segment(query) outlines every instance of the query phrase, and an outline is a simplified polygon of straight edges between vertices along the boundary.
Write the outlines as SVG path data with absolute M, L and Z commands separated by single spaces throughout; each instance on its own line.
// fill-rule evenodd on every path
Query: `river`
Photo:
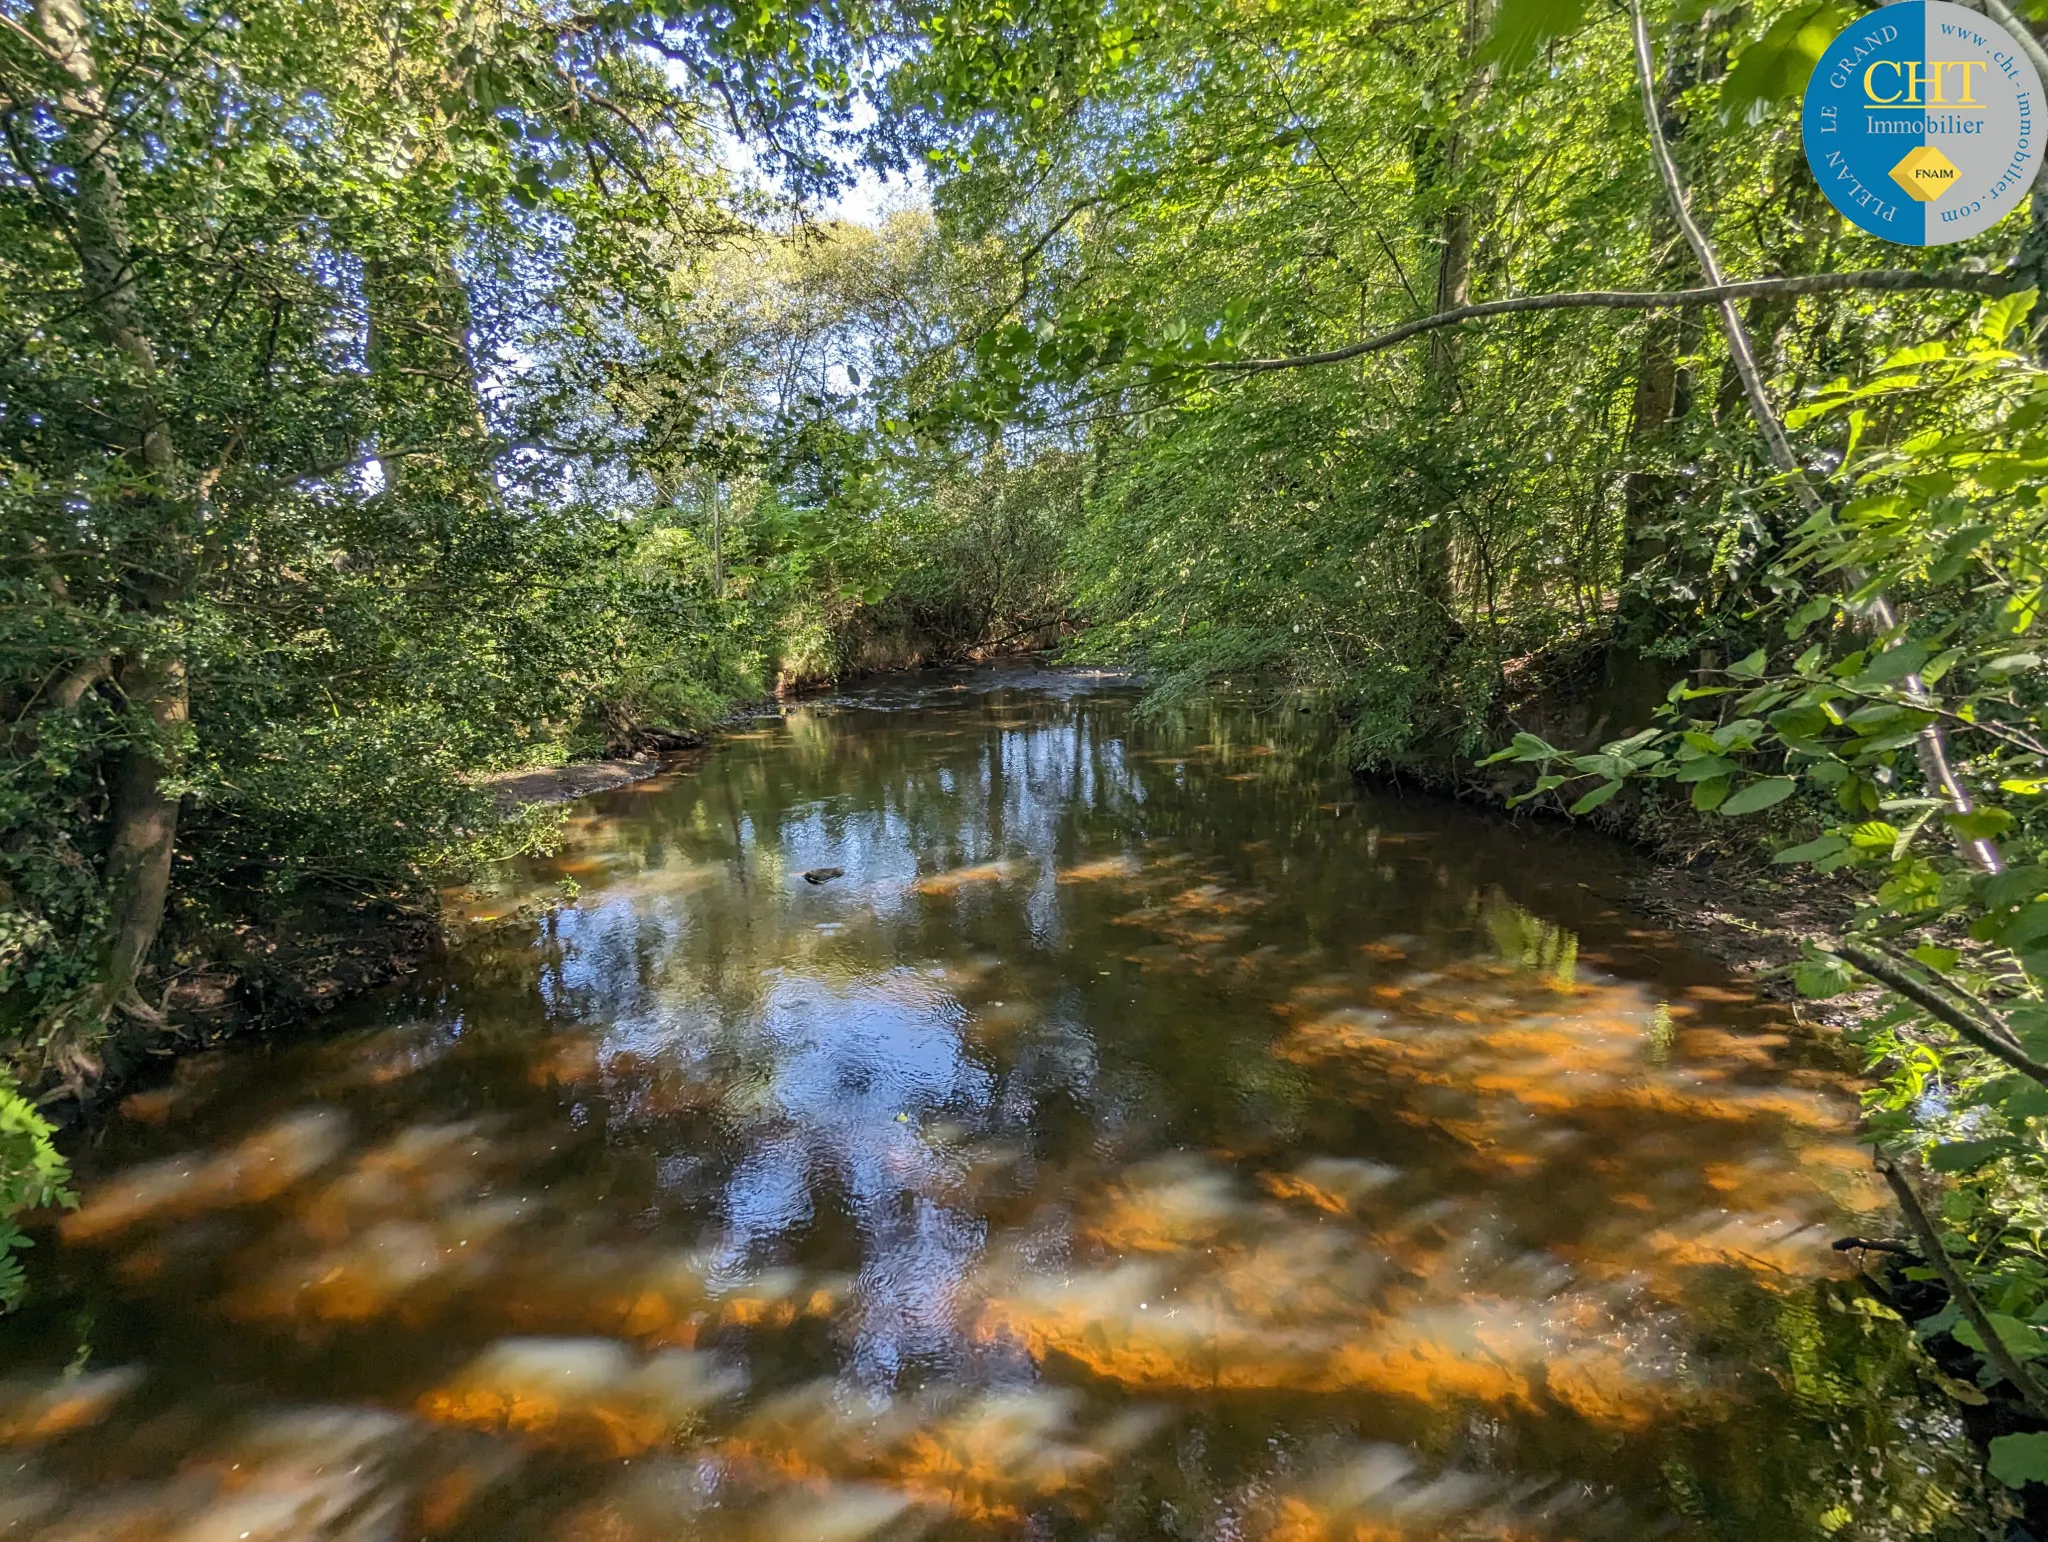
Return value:
M 1222 699 L 1151 717 L 1115 678 L 1008 670 L 914 676 L 763 717 L 667 775 L 575 804 L 565 848 L 461 899 L 477 935 L 423 973 L 300 1034 L 196 1055 L 129 1099 L 78 1161 L 82 1208 L 37 1235 L 30 1306 L 0 1326 L 0 1536 L 52 1539 L 560 1539 L 565 1542 L 946 1538 L 1390 1539 L 1976 1537 L 1988 1523 L 1978 1461 L 1902 1326 L 1858 1288 L 1835 1236 L 1888 1228 L 1841 1070 L 1766 1001 L 1620 902 L 1634 859 L 1589 837 L 1351 784 L 1308 719 Z

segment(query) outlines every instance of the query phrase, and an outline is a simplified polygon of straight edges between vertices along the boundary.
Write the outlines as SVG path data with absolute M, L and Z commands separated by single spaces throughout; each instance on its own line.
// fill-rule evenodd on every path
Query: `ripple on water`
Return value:
M 0 1335 L 0 1531 L 44 1539 L 888 1539 L 933 1536 L 1249 1539 L 1973 1537 L 1996 1505 L 1905 1330 L 1859 1291 L 1827 1243 L 1879 1208 L 1841 1077 L 1747 988 L 1605 901 L 1626 859 L 1594 843 L 1347 785 L 1294 715 L 1268 720 L 1226 700 L 1143 719 L 1115 680 L 988 671 L 895 682 L 765 718 L 677 773 L 579 804 L 570 850 L 508 871 L 475 911 L 516 917 L 317 1037 L 209 1054 L 134 1095 L 80 1167 L 85 1203 L 42 1233 L 33 1301 Z

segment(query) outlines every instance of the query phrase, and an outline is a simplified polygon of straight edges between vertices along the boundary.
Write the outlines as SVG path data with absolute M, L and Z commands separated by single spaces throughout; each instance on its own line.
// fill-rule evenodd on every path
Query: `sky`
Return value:
M 883 177 L 869 168 L 862 168 L 854 185 L 846 192 L 826 202 L 821 212 L 825 219 L 837 219 L 871 226 L 878 225 L 887 212 L 924 201 L 925 187 L 921 175 Z
M 852 152 L 840 152 L 835 158 L 856 176 L 850 188 L 810 211 L 818 220 L 842 220 L 877 227 L 886 214 L 905 207 L 914 207 L 927 202 L 927 186 L 921 167 L 913 166 L 908 174 L 883 175 L 866 166 L 858 166 Z M 719 133 L 720 155 L 728 169 L 741 180 L 758 185 L 773 182 L 773 176 L 762 168 L 750 145 L 728 130 Z M 848 131 L 859 135 L 876 121 L 874 106 L 864 98 L 856 102 Z

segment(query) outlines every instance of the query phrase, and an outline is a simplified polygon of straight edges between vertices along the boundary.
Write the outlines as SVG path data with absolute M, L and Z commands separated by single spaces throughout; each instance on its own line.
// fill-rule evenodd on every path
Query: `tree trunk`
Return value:
M 1677 480 L 1661 466 L 1693 405 L 1692 372 L 1684 362 L 1698 346 L 1702 323 L 1698 312 L 1687 311 L 1650 316 L 1643 336 L 1626 451 L 1629 467 L 1624 480 L 1623 570 L 1626 578 L 1637 580 L 1673 556 L 1672 546 L 1658 529 L 1671 519 Z M 1667 142 L 1682 144 L 1688 125 L 1681 98 L 1691 87 L 1721 74 L 1721 60 L 1705 53 L 1714 18 L 1708 16 L 1693 24 L 1677 41 L 1665 74 L 1661 119 Z M 1653 270 L 1655 288 L 1680 287 L 1698 273 L 1673 216 L 1660 199 L 1652 215 L 1651 240 L 1657 255 Z M 1668 619 L 1668 608 L 1655 597 L 1639 593 L 1628 597 L 1620 616 L 1622 634 L 1631 640 Z
M 94 326 L 106 341 L 133 369 L 131 456 L 146 474 L 144 496 L 155 506 L 169 568 L 182 565 L 174 488 L 176 453 L 161 405 L 159 354 L 147 331 L 127 222 L 117 138 L 80 0 L 36 0 L 35 21 L 64 79 L 54 105 L 78 188 L 69 236 L 78 260 Z M 189 705 L 183 657 L 145 652 L 119 660 L 115 673 L 136 719 L 134 738 L 112 771 L 111 839 L 105 869 L 111 919 L 101 1000 L 103 1007 L 154 1017 L 137 993 L 137 980 L 162 924 L 177 834 L 178 800 L 163 789 L 175 766 Z M 158 612 L 172 595 L 161 589 L 137 595 L 131 609 L 140 613 Z
M 2026 324 L 2031 350 L 2037 364 L 2048 365 L 2048 189 L 2037 185 L 2032 194 L 2029 224 L 2015 257 L 2014 270 L 2022 287 L 2034 287 L 2043 297 Z
M 147 717 L 150 735 L 124 752 L 114 778 L 111 815 L 113 837 L 106 861 L 111 913 L 104 986 L 108 1003 L 134 1014 L 140 1002 L 136 981 L 158 934 L 164 916 L 178 824 L 179 801 L 163 789 L 173 767 L 190 706 L 184 660 L 143 658 L 124 660 L 117 680 L 133 711 Z
M 79 261 L 94 321 L 102 336 L 133 365 L 139 378 L 136 453 L 149 470 L 161 473 L 170 469 L 174 458 L 169 433 L 156 398 L 158 357 L 142 323 L 113 124 L 90 46 L 85 15 L 78 0 L 37 0 L 35 14 L 45 42 L 67 81 L 55 104 L 78 179 L 76 217 L 69 237 Z
M 1460 186 L 1466 170 L 1467 144 L 1458 122 L 1470 111 L 1490 79 L 1490 69 L 1481 69 L 1465 82 L 1454 109 L 1454 121 L 1444 137 L 1438 154 L 1435 179 L 1453 192 L 1442 217 L 1435 301 L 1438 312 L 1468 304 L 1471 297 L 1471 274 L 1475 245 L 1475 214 L 1470 191 Z M 1457 396 L 1457 330 L 1448 328 L 1432 335 L 1429 353 L 1430 387 L 1442 413 L 1454 409 Z M 1458 55 L 1460 71 L 1466 70 L 1486 32 L 1491 10 L 1489 0 L 1465 0 Z
M 1418 188 L 1433 183 L 1449 191 L 1441 217 L 1434 305 L 1439 312 L 1470 303 L 1477 220 L 1471 191 L 1462 185 L 1466 170 L 1467 142 L 1459 123 L 1478 99 L 1490 79 L 1490 69 L 1481 69 L 1463 81 L 1448 131 L 1421 156 L 1417 171 Z M 1420 533 L 1415 555 L 1418 596 L 1424 609 L 1444 625 L 1445 651 L 1461 632 L 1455 574 L 1455 530 L 1448 506 L 1436 521 Z M 1458 330 L 1448 328 L 1432 335 L 1427 354 L 1425 387 L 1434 417 L 1446 425 L 1456 415 L 1460 402 Z M 1458 45 L 1458 68 L 1462 77 L 1485 35 L 1491 12 L 1491 0 L 1465 0 Z

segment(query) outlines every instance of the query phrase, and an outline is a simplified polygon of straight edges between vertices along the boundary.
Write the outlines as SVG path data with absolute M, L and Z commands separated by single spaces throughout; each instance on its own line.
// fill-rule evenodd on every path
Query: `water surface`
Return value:
M 1857 1288 L 1833 1237 L 1885 1227 L 1842 1074 L 1745 988 L 1618 903 L 1629 859 L 1586 838 L 1350 785 L 1295 717 L 1224 702 L 1148 720 L 1113 680 L 1017 672 L 927 676 L 765 717 L 669 775 L 576 805 L 566 848 L 464 904 L 493 923 L 424 976 L 299 1038 L 199 1056 L 132 1098 L 79 1166 L 85 1205 L 38 1247 L 32 1306 L 0 1331 L 0 1536 L 90 1539 L 641 1539 L 1156 1538 L 1213 1539 L 1974 1537 L 1988 1524 L 1976 1461 L 1902 1327 Z

